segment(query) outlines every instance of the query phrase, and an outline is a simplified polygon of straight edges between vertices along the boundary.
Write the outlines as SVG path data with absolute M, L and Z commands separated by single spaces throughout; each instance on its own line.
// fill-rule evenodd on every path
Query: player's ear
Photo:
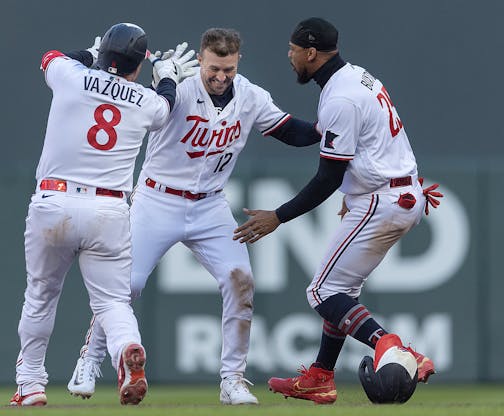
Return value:
M 317 52 L 316 48 L 312 47 L 309 47 L 307 51 L 307 59 L 310 63 L 311 62 L 315 60 L 317 56 Z
M 201 54 L 199 53 L 197 53 L 197 59 L 200 66 L 201 66 L 201 65 L 203 58 Z

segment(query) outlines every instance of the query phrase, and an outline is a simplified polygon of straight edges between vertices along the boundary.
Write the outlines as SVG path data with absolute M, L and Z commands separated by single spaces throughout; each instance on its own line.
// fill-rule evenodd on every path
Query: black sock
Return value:
M 323 329 L 320 345 L 320 347 L 315 366 L 323 368 L 327 370 L 333 370 L 340 353 L 343 347 L 346 335 L 328 321 L 324 320 Z
M 353 298 L 345 294 L 336 294 L 327 299 L 315 308 L 318 313 L 335 328 L 347 335 L 349 335 L 374 349 L 377 340 L 383 335 L 387 333 L 371 316 L 366 307 Z

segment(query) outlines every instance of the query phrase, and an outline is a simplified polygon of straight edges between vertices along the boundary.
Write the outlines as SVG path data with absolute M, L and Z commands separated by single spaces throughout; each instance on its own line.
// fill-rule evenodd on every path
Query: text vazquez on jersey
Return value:
M 119 83 L 117 77 L 111 77 L 108 79 L 99 78 L 91 75 L 86 75 L 84 78 L 84 89 L 87 91 L 94 92 L 111 97 L 114 101 L 119 100 L 128 102 L 137 105 L 139 108 L 144 95 L 142 93 L 128 85 Z

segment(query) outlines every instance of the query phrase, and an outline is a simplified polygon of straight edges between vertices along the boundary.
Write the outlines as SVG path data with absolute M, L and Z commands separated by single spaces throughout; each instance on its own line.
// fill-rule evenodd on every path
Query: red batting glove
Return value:
M 435 191 L 439 186 L 439 184 L 434 184 L 424 189 L 423 188 L 423 193 L 426 199 L 425 210 L 425 214 L 429 216 L 429 206 L 430 204 L 433 208 L 437 208 L 440 204 L 440 201 L 435 198 L 440 198 L 444 196 L 443 194 L 437 191 Z M 423 184 L 423 178 L 419 178 L 419 181 L 422 186 Z

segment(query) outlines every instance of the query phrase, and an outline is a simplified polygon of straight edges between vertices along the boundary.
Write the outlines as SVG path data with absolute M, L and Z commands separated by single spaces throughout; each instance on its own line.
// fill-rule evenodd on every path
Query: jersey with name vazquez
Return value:
M 374 192 L 388 183 L 393 178 L 417 175 L 416 161 L 402 123 L 390 98 L 382 83 L 371 75 L 363 68 L 347 63 L 331 77 L 322 90 L 318 108 L 318 128 L 322 134 L 320 155 L 325 158 L 349 161 L 340 190 L 346 194 L 360 194 Z
M 288 119 L 290 115 L 281 111 L 273 102 L 269 93 L 239 74 L 233 79 L 234 97 L 220 112 L 215 108 L 202 82 L 201 75 L 197 74 L 178 85 L 177 90 L 176 101 L 167 123 L 159 130 L 150 134 L 143 166 L 143 174 L 159 183 L 176 189 L 185 190 L 195 193 L 210 192 L 223 189 L 226 184 L 238 157 L 245 145 L 250 131 L 254 127 L 264 135 L 271 133 L 274 129 Z
M 36 174 L 37 180 L 45 178 L 58 178 L 80 183 L 85 185 L 129 192 L 132 188 L 134 164 L 146 132 L 160 128 L 169 113 L 169 106 L 166 100 L 150 89 L 100 70 L 87 68 L 79 62 L 64 56 L 58 56 L 51 60 L 45 71 L 46 83 L 54 92 L 48 119 L 44 145 Z

